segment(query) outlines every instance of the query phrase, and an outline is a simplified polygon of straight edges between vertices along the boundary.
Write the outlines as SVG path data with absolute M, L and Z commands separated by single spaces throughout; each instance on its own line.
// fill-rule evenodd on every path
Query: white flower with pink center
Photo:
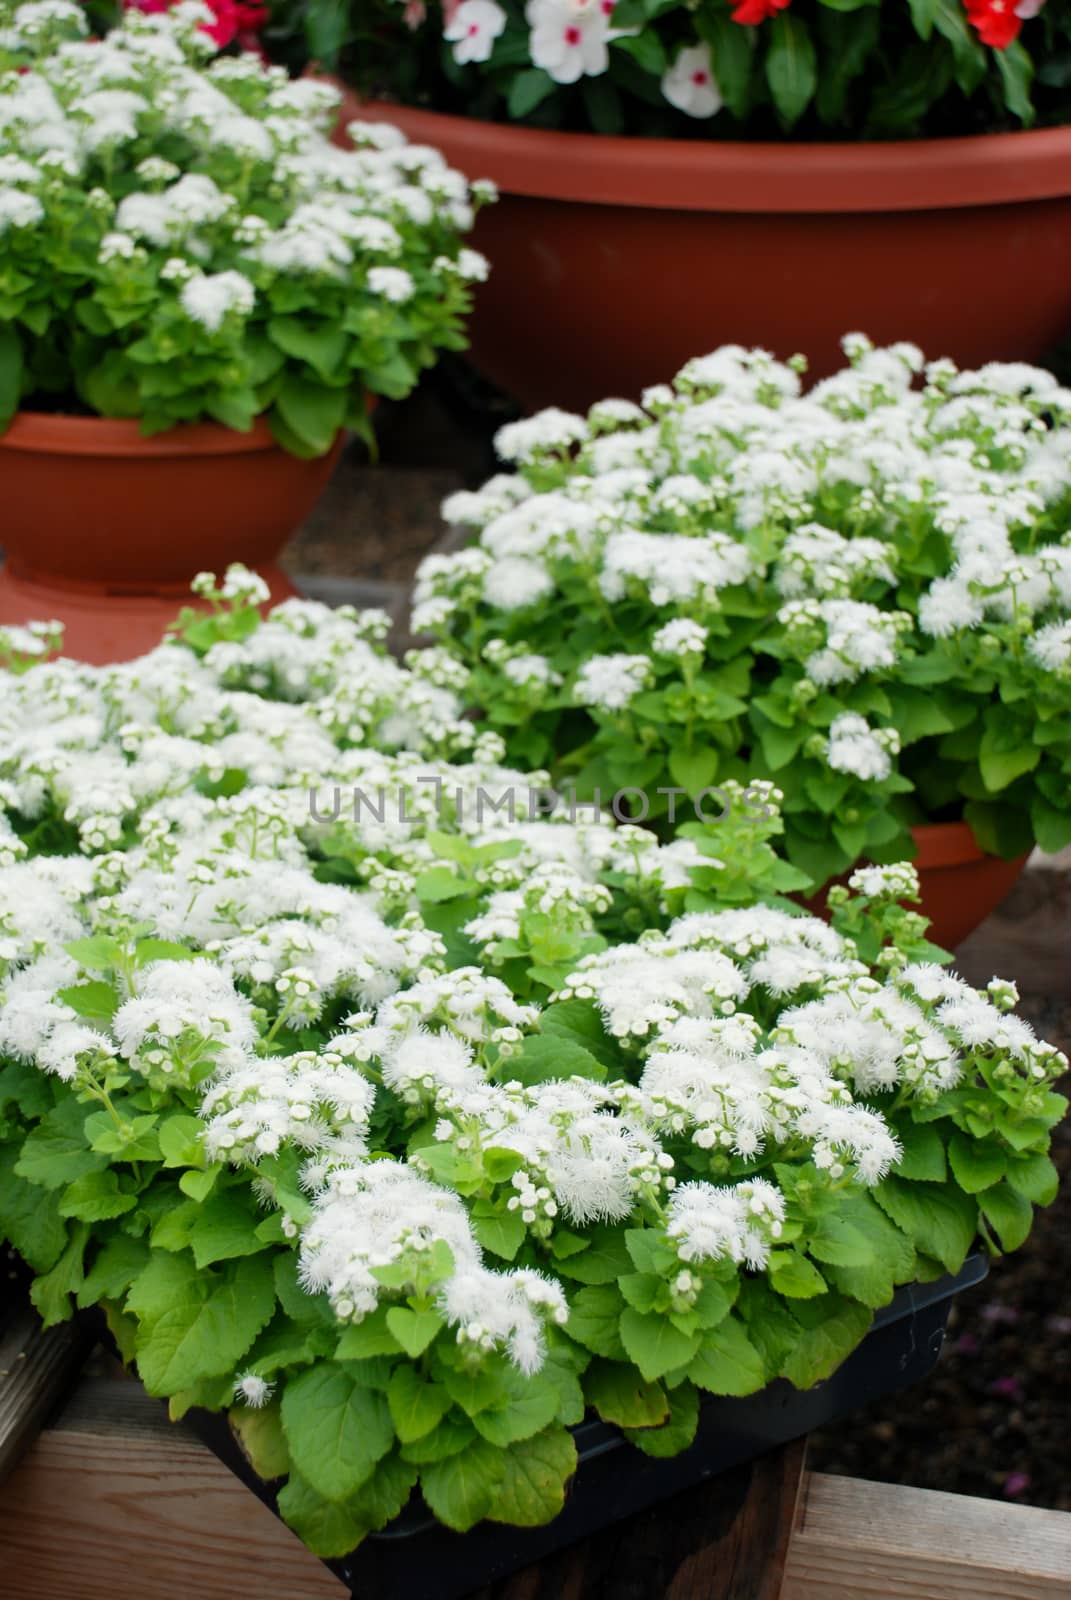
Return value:
M 495 42 L 504 30 L 507 20 L 506 12 L 493 0 L 463 0 L 453 11 L 444 29 L 444 38 L 452 43 L 454 59 L 461 64 L 487 61 L 492 53 Z
M 529 50 L 532 62 L 559 83 L 574 83 L 583 76 L 600 76 L 608 67 L 608 42 L 621 32 L 610 27 L 615 0 L 528 0 L 526 16 L 531 28 Z
M 716 114 L 724 103 L 714 75 L 709 45 L 704 42 L 681 50 L 672 66 L 664 75 L 661 82 L 662 94 L 675 108 L 694 118 L 707 118 Z

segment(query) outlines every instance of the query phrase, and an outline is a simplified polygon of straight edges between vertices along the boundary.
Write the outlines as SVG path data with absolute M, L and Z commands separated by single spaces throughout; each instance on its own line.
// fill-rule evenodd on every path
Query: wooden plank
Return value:
M 775 1452 L 743 1469 L 702 1485 L 482 1592 L 478 1600 L 817 1600 L 1067 1600 L 1071 1593 L 1071 1515 L 964 1497 L 817 1475 L 801 1476 L 802 1444 Z M 162 1407 L 132 1382 L 99 1378 L 82 1384 L 54 1427 L 42 1433 L 0 1491 L 0 1540 L 3 1600 L 128 1600 L 173 1600 L 179 1594 L 209 1600 L 340 1600 L 346 1591 L 270 1512 L 181 1425 L 168 1425 Z M 402 1600 L 398 1595 L 377 1594 L 364 1600 Z
M 3 1553 L 2 1595 L 8 1600 L 168 1600 L 340 1600 L 346 1590 L 236 1477 L 217 1461 L 185 1427 L 168 1424 L 162 1407 L 132 1383 L 100 1379 L 81 1391 L 68 1426 L 64 1418 L 40 1436 L 0 1491 L 0 1549 Z
M 1065 1600 L 1071 1595 L 1071 1514 L 907 1487 L 815 1474 L 807 1476 L 789 1556 L 781 1600 L 924 1600 Z
M 0 1482 L 11 1471 L 48 1416 L 61 1401 L 93 1345 L 93 1339 L 80 1324 L 65 1323 L 43 1331 L 37 1311 L 20 1296 L 11 1303 L 0 1333 Z

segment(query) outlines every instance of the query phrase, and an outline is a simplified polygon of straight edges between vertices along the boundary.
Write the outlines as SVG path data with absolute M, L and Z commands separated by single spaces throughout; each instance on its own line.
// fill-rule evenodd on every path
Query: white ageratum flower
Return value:
M 412 298 L 415 292 L 415 285 L 411 274 L 402 268 L 379 266 L 371 267 L 368 276 L 368 285 L 371 291 L 394 304 L 401 304 Z
M 462 0 L 444 27 L 444 38 L 452 44 L 454 58 L 460 64 L 488 61 L 493 51 L 495 42 L 504 30 L 507 22 L 506 12 L 493 0 Z
M 1029 639 L 1027 647 L 1030 654 L 1045 670 L 1055 673 L 1062 672 L 1071 660 L 1071 621 L 1050 622 Z
M 657 654 L 672 657 L 684 657 L 703 654 L 708 636 L 708 630 L 696 622 L 686 618 L 674 618 L 658 629 L 652 637 L 651 648 Z
M 530 26 L 529 51 L 533 65 L 544 70 L 558 83 L 569 84 L 577 82 L 582 76 L 597 76 L 606 72 L 608 65 L 608 42 L 614 35 L 610 25 L 614 7 L 613 0 L 528 0 L 525 15 Z
M 577 675 L 574 687 L 574 697 L 578 703 L 609 711 L 623 710 L 650 680 L 652 671 L 650 659 L 645 656 L 615 653 L 591 656 L 583 665 Z
M 694 118 L 703 119 L 712 117 L 722 108 L 723 100 L 714 74 L 709 44 L 702 42 L 681 50 L 661 81 L 662 92 L 667 101 L 677 109 Z
M 11 229 L 21 229 L 33 226 L 42 220 L 45 214 L 43 205 L 35 195 L 26 193 L 13 187 L 2 187 L 0 191 L 0 235 Z
M 214 274 L 202 274 L 191 278 L 183 284 L 180 294 L 180 304 L 188 317 L 213 332 L 217 332 L 228 316 L 247 317 L 252 311 L 255 301 L 255 290 L 251 281 L 238 271 L 229 270 Z
M 854 713 L 844 713 L 835 719 L 830 728 L 823 752 L 825 761 L 831 769 L 853 775 L 865 782 L 882 782 L 891 775 L 892 757 L 900 751 L 900 737 L 895 729 L 872 729 L 864 716 Z

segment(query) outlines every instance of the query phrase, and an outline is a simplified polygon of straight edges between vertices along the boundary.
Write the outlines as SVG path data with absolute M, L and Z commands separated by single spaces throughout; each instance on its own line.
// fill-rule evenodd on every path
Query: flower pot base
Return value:
M 984 1280 L 988 1268 L 981 1254 L 973 1254 L 957 1274 L 900 1288 L 889 1305 L 877 1312 L 869 1334 L 828 1379 L 802 1391 L 782 1379 L 745 1398 L 707 1398 L 702 1405 L 696 1439 L 689 1448 L 671 1459 L 655 1459 L 627 1446 L 619 1430 L 596 1419 L 573 1428 L 579 1464 L 561 1513 L 547 1525 L 523 1528 L 483 1521 L 466 1534 L 457 1534 L 436 1521 L 418 1498 L 381 1532 L 370 1536 L 352 1555 L 325 1562 L 354 1596 L 405 1596 L 407 1600 L 457 1600 L 714 1476 L 827 1424 L 857 1408 L 926 1377 L 937 1362 L 954 1296 Z M 185 1417 L 212 1451 L 271 1508 L 277 1511 L 275 1490 L 255 1475 L 223 1416 L 194 1408 Z
M 96 588 L 35 581 L 16 577 L 5 566 L 0 571 L 0 627 L 34 621 L 57 621 L 64 625 L 63 655 L 96 665 L 137 658 L 159 644 L 168 626 L 174 622 L 184 605 L 202 606 L 192 595 L 177 588 L 128 594 L 103 586 Z M 278 564 L 268 562 L 257 569 L 271 591 L 267 608 L 299 593 Z

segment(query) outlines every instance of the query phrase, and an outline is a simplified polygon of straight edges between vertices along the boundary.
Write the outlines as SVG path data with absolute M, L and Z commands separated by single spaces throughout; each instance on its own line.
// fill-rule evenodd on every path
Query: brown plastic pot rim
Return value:
M 241 432 L 213 422 L 183 424 L 149 437 L 142 435 L 138 421 L 20 411 L 0 438 L 0 449 L 57 455 L 154 458 L 247 454 L 281 449 L 264 418 L 258 418 L 249 432 Z
M 913 863 L 920 870 L 959 866 L 993 858 L 984 851 L 976 839 L 968 823 L 964 821 L 924 824 L 911 828 L 912 836 L 919 851 Z
M 650 139 L 551 131 L 510 126 L 376 101 L 360 103 L 347 92 L 342 114 L 399 125 L 411 140 L 435 146 L 470 178 L 490 178 L 504 193 L 565 201 L 659 209 L 794 214 L 924 211 L 981 207 L 1071 196 L 1071 127 L 926 140 L 843 143 L 744 142 Z

